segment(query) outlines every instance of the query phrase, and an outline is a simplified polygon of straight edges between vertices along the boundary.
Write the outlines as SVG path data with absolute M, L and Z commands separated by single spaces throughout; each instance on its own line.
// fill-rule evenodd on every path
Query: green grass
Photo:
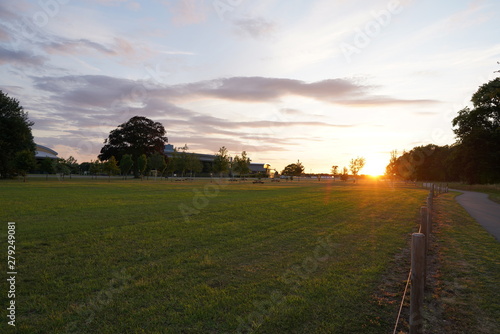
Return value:
M 0 195 L 2 228 L 0 236 L 2 245 L 7 244 L 6 221 L 16 221 L 18 274 L 17 291 L 17 330 L 21 333 L 230 333 L 239 332 L 272 333 L 387 333 L 394 325 L 397 306 L 378 302 L 373 294 L 382 282 L 384 273 L 394 265 L 394 256 L 407 246 L 407 238 L 414 228 L 418 210 L 427 195 L 427 190 L 407 188 L 393 189 L 380 184 L 352 184 L 307 182 L 253 184 L 241 183 L 217 185 L 202 181 L 189 183 L 169 182 L 73 179 L 62 182 L 31 179 L 26 183 L 11 181 L 0 181 Z M 6 280 L 0 285 L 2 305 L 8 305 Z M 2 331 L 9 327 L 2 321 Z M 202 195 L 205 188 L 209 196 Z
M 436 277 L 437 281 L 433 294 L 435 306 L 430 313 L 430 317 L 435 317 L 430 324 L 431 333 L 500 333 L 500 291 L 499 287 L 500 277 L 500 243 L 474 220 L 454 199 L 459 193 L 442 194 L 436 201 L 437 218 L 435 236 L 436 259 L 439 265 Z

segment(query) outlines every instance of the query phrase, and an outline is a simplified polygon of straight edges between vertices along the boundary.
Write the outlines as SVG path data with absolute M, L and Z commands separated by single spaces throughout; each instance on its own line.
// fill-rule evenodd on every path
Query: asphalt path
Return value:
M 463 206 L 469 214 L 491 234 L 500 242 L 500 204 L 494 202 L 489 199 L 487 194 L 483 193 L 459 190 L 453 189 L 449 189 L 451 190 L 464 193 L 456 197 L 457 202 Z

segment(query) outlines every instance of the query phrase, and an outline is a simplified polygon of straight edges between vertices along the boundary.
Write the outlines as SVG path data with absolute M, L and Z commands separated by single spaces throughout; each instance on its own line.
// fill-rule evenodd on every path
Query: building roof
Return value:
M 35 157 L 41 159 L 49 158 L 52 159 L 58 159 L 57 155 L 59 154 L 55 151 L 47 147 L 42 145 L 36 144 L 36 148 Z

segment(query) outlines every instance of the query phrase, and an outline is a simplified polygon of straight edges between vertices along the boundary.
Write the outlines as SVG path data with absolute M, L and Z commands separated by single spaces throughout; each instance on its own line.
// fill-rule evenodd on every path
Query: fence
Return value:
M 441 193 L 445 193 L 449 190 L 447 185 L 428 183 L 423 183 L 423 187 L 429 189 L 429 192 L 426 203 L 428 205 L 420 207 L 420 224 L 419 233 L 412 233 L 411 244 L 411 267 L 402 299 L 393 333 L 396 333 L 400 317 L 409 284 L 410 286 L 410 299 L 409 334 L 423 333 L 423 317 L 424 291 L 427 274 L 427 250 L 429 249 L 432 231 L 432 226 L 434 207 L 433 199 Z

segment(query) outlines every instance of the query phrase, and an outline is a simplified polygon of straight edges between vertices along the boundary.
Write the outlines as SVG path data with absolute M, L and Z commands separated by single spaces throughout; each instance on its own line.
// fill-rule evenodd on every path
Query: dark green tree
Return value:
M 0 177 L 5 178 L 13 175 L 15 168 L 15 161 L 16 155 L 20 152 L 26 151 L 31 152 L 34 156 L 35 150 L 35 145 L 33 139 L 31 128 L 34 123 L 28 120 L 28 114 L 19 103 L 19 101 L 6 95 L 0 89 Z
M 70 171 L 69 175 L 71 180 L 71 174 L 79 174 L 80 170 L 79 169 L 79 165 L 76 159 L 72 156 L 68 157 L 70 158 L 64 160 L 64 162 L 68 167 Z
M 203 165 L 199 158 L 193 153 L 189 153 L 187 157 L 187 170 L 191 172 L 191 177 L 197 173 L 201 172 L 203 168 Z
M 146 155 L 144 154 L 143 154 L 139 156 L 137 160 L 137 170 L 142 180 L 145 170 L 146 172 L 147 164 L 148 160 Z
M 46 174 L 46 180 L 48 179 L 48 175 L 54 173 L 54 160 L 49 158 L 46 158 L 42 160 L 40 164 L 40 170 L 44 173 Z
M 89 171 L 92 176 L 96 176 L 95 177 L 97 180 L 97 176 L 102 172 L 102 163 L 98 160 L 94 161 L 91 161 Z
M 297 161 L 297 163 L 293 163 L 286 166 L 282 172 L 281 174 L 287 176 L 291 176 L 292 180 L 293 178 L 293 176 L 298 176 L 302 175 L 305 169 L 303 165 L 300 161 Z
M 35 156 L 33 152 L 28 150 L 22 150 L 24 151 L 17 152 L 17 153 L 14 160 L 14 166 L 15 170 L 19 175 L 23 176 L 23 182 L 26 182 L 26 176 L 29 171 L 35 168 L 36 164 L 36 161 Z
M 457 148 L 456 163 L 462 167 L 461 176 L 463 180 L 469 183 L 491 183 L 500 182 L 500 78 L 496 78 L 480 87 L 472 97 L 473 109 L 467 107 L 459 111 L 458 116 L 453 119 L 452 123 L 457 139 Z
M 118 166 L 116 158 L 113 156 L 112 156 L 105 162 L 104 162 L 102 167 L 104 172 L 106 172 L 108 175 L 108 179 L 110 182 L 112 176 L 117 174 L 120 173 L 120 169 Z
M 60 180 L 64 180 L 65 175 L 68 175 L 72 172 L 66 163 L 66 160 L 62 158 L 57 160 L 54 166 L 55 170 L 56 173 L 59 174 Z
M 167 165 L 166 162 L 164 154 L 156 152 L 148 159 L 148 164 L 152 170 L 156 170 L 155 179 L 156 181 L 156 177 L 159 173 L 160 177 L 163 173 Z
M 108 160 L 112 155 L 119 160 L 126 154 L 130 154 L 134 162 L 133 168 L 135 177 L 139 177 L 139 167 L 138 158 L 142 155 L 150 156 L 155 152 L 163 152 L 165 143 L 169 142 L 165 136 L 166 132 L 162 124 L 141 116 L 134 116 L 128 122 L 119 125 L 117 129 L 111 131 L 108 138 L 106 139 L 98 157 L 102 161 Z
M 126 154 L 124 155 L 123 155 L 120 161 L 119 167 L 120 167 L 121 172 L 124 177 L 124 179 L 126 179 L 128 174 L 130 171 L 134 163 L 133 162 L 132 157 L 130 154 Z

